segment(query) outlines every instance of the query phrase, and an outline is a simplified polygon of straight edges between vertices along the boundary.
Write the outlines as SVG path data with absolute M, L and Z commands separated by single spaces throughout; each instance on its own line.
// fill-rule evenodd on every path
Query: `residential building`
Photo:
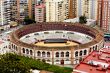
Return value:
M 45 11 L 45 7 L 44 3 L 42 3 L 40 4 L 35 6 L 35 21 L 38 22 L 45 22 L 46 12 Z
M 109 73 L 110 71 L 110 55 L 109 57 L 110 53 L 110 48 L 104 48 L 99 51 L 94 51 L 88 55 L 88 56 L 84 58 L 80 64 L 79 64 L 73 69 L 73 73 Z
M 99 0 L 98 3 L 98 23 L 103 31 L 109 33 L 110 33 L 110 0 Z
M 45 0 L 46 4 L 46 22 L 59 22 L 63 21 L 68 18 L 68 16 L 69 10 L 68 12 L 69 8 L 69 1 L 67 0 Z
M 19 0 L 21 1 L 17 0 L 18 4 L 17 2 L 18 10 L 18 15 L 21 20 L 22 20 L 27 16 L 29 16 L 29 18 L 32 18 L 32 8 L 33 4 L 32 6 L 32 0 Z
M 83 15 L 90 19 L 98 20 L 97 19 L 97 5 L 98 7 L 97 3 L 98 5 L 98 0 L 77 0 L 77 8 L 76 6 L 77 10 L 77 17 L 79 17 Z
M 30 17 L 28 18 L 33 18 L 34 14 L 34 0 L 6 0 L 6 4 L 7 3 L 5 6 L 8 8 L 6 9 L 8 13 L 7 12 L 8 15 L 7 16 L 9 17 L 10 21 L 23 21 L 24 18 L 28 16 Z M 6 6 L 6 5 L 7 5 L 8 6 Z
M 0 25 L 4 25 L 8 23 L 7 22 L 5 14 L 6 14 L 4 10 L 5 10 L 4 7 L 5 9 L 4 4 L 4 0 L 0 0 Z
M 75 18 L 77 13 L 76 7 L 77 7 L 77 0 L 69 0 L 69 5 L 68 8 L 66 7 L 68 9 L 68 17 L 70 20 L 71 18 Z M 69 9 L 68 8 L 69 8 Z
M 7 24 L 10 22 L 10 17 L 9 19 L 10 15 L 8 9 L 9 5 L 7 4 L 9 4 L 7 0 L 0 0 L 0 31 L 5 30 L 10 28 L 11 27 Z
M 11 52 L 10 51 L 9 46 L 9 42 L 3 41 L 0 40 L 0 55 L 3 54 Z

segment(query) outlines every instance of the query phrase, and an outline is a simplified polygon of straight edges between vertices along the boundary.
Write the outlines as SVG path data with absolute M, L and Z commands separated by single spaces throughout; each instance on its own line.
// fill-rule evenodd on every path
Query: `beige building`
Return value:
M 78 17 L 84 15 L 89 19 L 92 19 L 97 20 L 97 14 L 98 10 L 97 12 L 98 5 L 98 1 L 96 0 L 46 0 L 46 21 L 49 22 L 58 22 L 66 20 L 65 19 Z
M 46 0 L 46 22 L 58 22 L 62 21 L 67 18 L 68 14 L 68 0 Z
M 33 8 L 32 10 L 33 6 L 33 1 L 35 0 L 17 0 L 17 12 L 18 20 L 21 19 L 21 20 L 25 18 L 26 16 L 30 16 L 28 17 L 31 18 L 33 17 Z
M 86 17 L 90 19 L 94 19 L 97 20 L 97 12 L 98 4 L 98 0 L 77 0 L 77 17 L 82 16 L 80 15 L 85 15 Z

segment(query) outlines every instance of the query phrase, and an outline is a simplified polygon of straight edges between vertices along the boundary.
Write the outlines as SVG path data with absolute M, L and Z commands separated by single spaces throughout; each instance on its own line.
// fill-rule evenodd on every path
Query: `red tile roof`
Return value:
M 79 73 L 109 73 L 110 73 L 110 50 L 109 52 L 110 48 L 107 52 L 107 49 L 102 49 L 100 52 L 96 51 L 94 51 L 91 53 L 86 57 L 85 57 L 81 63 L 75 67 L 76 68 L 72 70 L 74 70 L 83 71 Z M 73 73 L 78 73 L 77 71 Z
M 104 43 L 105 46 L 110 46 L 110 42 L 105 42 L 107 43 Z

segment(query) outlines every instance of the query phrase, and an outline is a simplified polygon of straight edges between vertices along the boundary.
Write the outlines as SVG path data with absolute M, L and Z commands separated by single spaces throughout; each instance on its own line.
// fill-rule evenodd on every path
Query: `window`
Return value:
M 84 55 L 88 54 L 87 53 L 87 50 L 84 50 Z
M 47 61 L 48 62 L 50 62 L 49 58 Z
M 94 46 L 93 45 L 93 50 L 95 50 Z
M 30 55 L 34 54 L 33 53 L 31 49 L 30 51 Z
M 82 56 L 82 51 L 80 51 L 80 56 Z
M 42 52 L 42 57 L 45 57 L 45 52 Z
M 37 56 L 41 56 L 41 52 L 39 50 L 37 53 Z
M 59 52 L 56 52 L 56 57 L 59 57 Z
M 12 47 L 13 49 L 13 45 L 12 43 Z
M 78 55 L 78 51 L 75 52 L 75 57 L 79 56 Z
M 29 50 L 27 48 L 26 50 L 26 54 L 29 54 Z
M 69 52 L 66 52 L 66 57 L 69 57 Z
M 44 32 L 44 34 L 49 34 L 49 32 Z
M 14 44 L 14 49 L 16 49 L 16 46 Z
M 18 51 L 17 46 L 16 47 L 16 51 Z
M 23 53 L 25 53 L 25 49 L 23 47 L 22 51 L 23 49 Z
M 64 57 L 64 52 L 61 52 L 61 57 Z
M 59 62 L 59 60 L 56 60 L 56 62 Z
M 69 61 L 69 59 L 66 59 L 66 61 Z
M 47 52 L 47 57 L 50 57 L 50 52 Z
M 97 46 L 96 44 L 95 50 L 97 50 Z
M 91 52 L 93 50 L 90 48 L 89 52 Z

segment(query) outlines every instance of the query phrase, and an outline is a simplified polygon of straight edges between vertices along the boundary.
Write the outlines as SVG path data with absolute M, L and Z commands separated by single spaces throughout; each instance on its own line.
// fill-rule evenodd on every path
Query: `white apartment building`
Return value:
M 4 0 L 0 0 L 0 25 L 2 25 L 7 24 L 6 17 L 5 17 L 4 4 Z
M 87 18 L 97 20 L 97 12 L 98 8 L 97 10 L 98 6 L 98 0 L 77 0 L 77 17 L 82 16 L 80 15 L 85 15 Z
M 59 22 L 63 21 L 67 18 L 68 14 L 68 1 L 70 0 L 45 0 L 46 4 L 46 22 Z

